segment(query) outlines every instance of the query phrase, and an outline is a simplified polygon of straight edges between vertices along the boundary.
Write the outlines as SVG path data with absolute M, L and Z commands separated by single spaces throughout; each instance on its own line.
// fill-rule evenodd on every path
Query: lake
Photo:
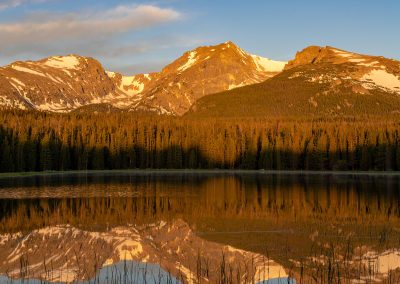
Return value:
M 359 283 L 371 283 L 375 282 L 400 283 L 400 176 L 393 174 L 342 174 L 314 173 L 224 172 L 213 171 L 195 172 L 140 171 L 136 172 L 110 172 L 58 174 L 0 178 L 0 283 L 25 283 L 22 279 L 30 279 L 31 283 L 51 282 L 62 283 L 207 283 Z

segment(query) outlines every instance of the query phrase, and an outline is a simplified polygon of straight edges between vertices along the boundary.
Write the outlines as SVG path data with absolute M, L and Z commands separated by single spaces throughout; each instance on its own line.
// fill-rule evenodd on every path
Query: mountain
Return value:
M 188 116 L 216 116 L 235 117 L 239 116 L 300 117 L 320 116 L 327 117 L 363 115 L 372 115 L 385 116 L 400 113 L 400 62 L 395 60 L 377 56 L 364 55 L 346 51 L 332 47 L 310 46 L 297 53 L 294 59 L 288 62 L 283 72 L 265 82 L 205 97 L 196 102 L 189 111 Z
M 16 62 L 6 67 L 0 68 L 0 105 L 7 107 L 14 107 L 22 109 L 34 109 L 46 111 L 64 112 L 92 103 L 97 103 L 110 94 L 116 93 L 113 81 L 108 77 L 100 63 L 94 59 L 73 55 L 47 58 L 39 61 Z
M 118 264 L 125 264 L 125 272 L 128 277 L 142 277 L 149 273 L 151 265 L 157 265 L 183 283 L 198 283 L 195 279 L 199 274 L 199 268 L 203 282 L 216 283 L 223 272 L 221 266 L 222 260 L 236 278 L 237 274 L 257 282 L 279 277 L 287 277 L 285 269 L 273 260 L 262 255 L 234 248 L 230 246 L 211 242 L 201 238 L 192 231 L 188 224 L 181 220 L 176 220 L 168 223 L 162 221 L 152 225 L 115 227 L 105 231 L 99 232 L 87 231 L 67 225 L 61 225 L 43 228 L 26 233 L 20 233 L 0 235 L 0 276 L 6 274 L 11 278 L 16 279 L 21 277 L 41 279 L 53 282 L 61 282 L 74 283 L 78 280 L 91 280 L 102 267 L 108 270 L 108 276 L 111 283 L 120 283 L 119 275 L 113 275 L 117 270 Z M 145 263 L 140 269 L 136 269 L 138 263 Z M 160 269 L 154 269 L 156 273 L 153 277 L 158 275 Z M 159 283 L 168 283 L 163 281 Z
M 247 53 L 230 41 L 219 45 L 201 47 L 187 52 L 157 73 L 128 76 L 113 72 L 106 72 L 99 62 L 92 58 L 88 58 L 75 55 L 52 57 L 37 61 L 16 62 L 0 69 L 0 106 L 11 108 L 30 109 L 58 112 L 67 112 L 85 106 L 101 104 L 108 104 L 114 108 L 131 111 L 150 111 L 162 114 L 181 115 L 187 111 L 195 101 L 204 96 L 238 87 L 261 82 L 277 74 L 282 71 L 286 63 L 272 60 Z
M 231 42 L 228 42 L 215 46 L 200 47 L 194 50 L 187 52 L 181 57 L 164 68 L 161 72 L 157 73 L 140 75 L 132 77 L 126 77 L 118 78 L 118 83 L 120 83 L 120 89 L 137 93 L 141 100 L 131 107 L 135 109 L 142 109 L 154 108 L 160 113 L 174 114 L 181 115 L 187 111 L 193 103 L 203 96 L 238 87 L 261 82 L 273 76 L 282 71 L 286 63 L 272 60 L 249 54 Z

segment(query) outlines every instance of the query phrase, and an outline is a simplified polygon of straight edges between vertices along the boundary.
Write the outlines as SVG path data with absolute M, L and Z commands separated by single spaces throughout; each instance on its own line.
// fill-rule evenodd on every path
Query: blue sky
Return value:
M 329 45 L 356 52 L 400 59 L 400 0 L 336 0 L 332 1 L 300 0 L 161 0 L 157 1 L 77 0 L 0 0 L 0 65 L 4 65 L 16 60 L 38 59 L 49 56 L 74 53 L 97 58 L 102 62 L 106 69 L 130 74 L 160 70 L 165 65 L 180 56 L 183 52 L 201 45 L 212 45 L 230 40 L 249 52 L 278 60 L 289 60 L 300 50 L 309 45 Z

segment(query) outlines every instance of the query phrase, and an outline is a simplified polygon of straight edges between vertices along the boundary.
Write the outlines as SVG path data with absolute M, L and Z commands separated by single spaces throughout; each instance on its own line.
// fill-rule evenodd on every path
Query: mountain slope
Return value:
M 295 59 L 288 62 L 283 72 L 265 82 L 205 97 L 199 100 L 191 109 L 187 116 L 290 116 L 326 116 L 385 115 L 400 113 L 400 62 L 382 57 L 363 55 L 349 52 L 331 47 L 323 47 L 311 46 L 296 54 Z
M 115 87 L 113 82 L 106 74 L 103 68 L 99 62 L 93 59 L 74 55 L 59 57 L 52 57 L 38 61 L 16 62 L 6 67 L 0 68 L 0 105 L 7 107 L 15 107 L 23 109 L 35 109 L 47 111 L 64 112 L 74 109 L 86 104 L 98 102 L 103 98 L 110 94 L 115 92 Z
M 283 70 L 286 62 L 275 61 L 246 53 L 230 41 L 219 45 L 202 47 L 187 52 L 181 57 L 164 68 L 161 72 L 148 74 L 140 74 L 133 76 L 126 76 L 113 72 L 106 72 L 99 62 L 93 59 L 74 55 L 47 58 L 39 61 L 16 62 L 0 69 L 0 106 L 12 108 L 29 109 L 58 112 L 66 112 L 89 105 L 108 104 L 116 108 L 131 111 L 150 111 L 163 114 L 181 115 L 187 111 L 194 102 L 203 96 L 263 81 L 277 74 Z

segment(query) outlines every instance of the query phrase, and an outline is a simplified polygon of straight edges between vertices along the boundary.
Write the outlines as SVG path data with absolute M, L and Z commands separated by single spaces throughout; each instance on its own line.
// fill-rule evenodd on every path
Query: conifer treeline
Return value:
M 349 120 L 285 121 L 257 119 L 206 119 L 200 120 L 166 117 L 149 116 L 143 117 L 133 114 L 120 113 L 98 114 L 50 114 L 34 112 L 9 112 L 0 112 L 0 172 L 19 171 L 72 170 L 150 168 L 178 168 L 272 169 L 277 170 L 293 169 L 310 170 L 400 170 L 399 125 L 398 121 L 380 122 L 376 120 L 354 121 Z

